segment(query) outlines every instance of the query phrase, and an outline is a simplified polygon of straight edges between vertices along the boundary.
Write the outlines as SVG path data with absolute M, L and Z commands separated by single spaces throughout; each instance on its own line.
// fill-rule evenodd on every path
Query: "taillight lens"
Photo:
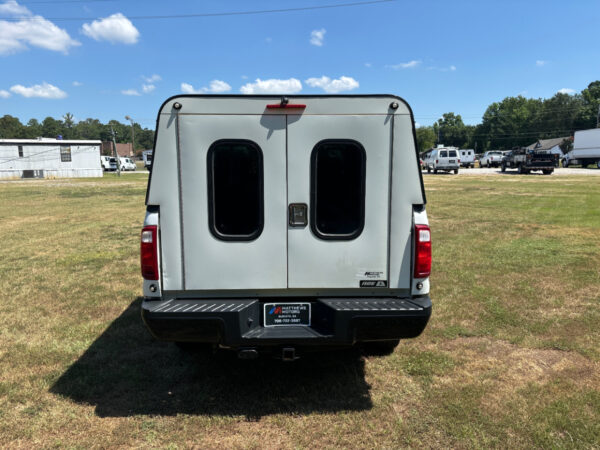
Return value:
M 439 160 L 436 160 L 436 164 L 440 163 L 439 162 Z
M 140 250 L 141 260 L 141 270 L 143 278 L 147 280 L 158 280 L 158 265 L 157 242 L 157 227 L 154 225 L 143 227 L 141 235 L 141 246 Z
M 428 225 L 415 225 L 415 253 L 414 274 L 414 278 L 426 278 L 430 276 L 431 270 L 432 255 L 431 250 L 431 233 Z

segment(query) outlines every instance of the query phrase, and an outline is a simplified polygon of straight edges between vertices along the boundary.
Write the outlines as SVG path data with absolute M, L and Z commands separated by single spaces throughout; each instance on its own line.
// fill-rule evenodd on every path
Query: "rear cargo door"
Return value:
M 388 247 L 389 239 L 391 131 L 390 115 L 288 115 L 288 171 L 288 287 L 293 288 L 336 288 L 387 287 L 389 263 Z
M 286 179 L 286 119 L 284 115 L 181 114 L 178 126 L 179 166 L 181 181 L 181 221 L 182 225 L 184 290 L 282 289 L 287 287 L 286 232 L 287 228 Z

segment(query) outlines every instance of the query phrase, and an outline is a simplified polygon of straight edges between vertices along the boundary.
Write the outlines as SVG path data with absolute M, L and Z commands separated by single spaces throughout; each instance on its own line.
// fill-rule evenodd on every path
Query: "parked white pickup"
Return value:
M 429 278 L 431 262 L 431 237 L 425 210 L 425 195 L 417 156 L 412 111 L 402 99 L 394 96 L 225 96 L 184 95 L 168 99 L 160 109 L 156 130 L 156 143 L 146 199 L 147 212 L 141 239 L 141 254 L 144 297 L 141 314 L 152 333 L 163 340 L 196 342 L 238 349 L 240 357 L 249 358 L 266 349 L 278 353 L 284 359 L 293 359 L 305 347 L 350 346 L 363 341 L 393 349 L 399 339 L 418 336 L 430 317 Z

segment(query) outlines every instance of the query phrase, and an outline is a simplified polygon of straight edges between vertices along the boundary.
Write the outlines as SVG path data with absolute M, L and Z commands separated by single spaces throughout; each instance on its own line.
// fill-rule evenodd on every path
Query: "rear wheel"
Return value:
M 436 168 L 434 168 L 433 173 L 436 174 L 438 173 L 436 172 L 438 172 Z
M 543 174 L 545 175 L 549 175 L 553 173 L 553 169 L 543 169 Z
M 505 172 L 506 170 L 506 164 L 503 163 L 501 166 L 501 172 Z
M 459 170 L 460 169 L 454 169 L 454 174 L 458 174 Z
M 428 165 L 427 169 L 427 173 L 431 173 L 431 169 Z
M 518 164 L 517 169 L 518 174 L 523 174 L 524 172 L 523 168 L 521 164 Z

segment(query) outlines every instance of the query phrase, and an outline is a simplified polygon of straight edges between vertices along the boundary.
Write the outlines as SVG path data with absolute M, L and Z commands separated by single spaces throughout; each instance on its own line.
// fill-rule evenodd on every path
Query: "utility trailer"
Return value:
M 141 236 L 141 260 L 144 298 L 141 308 L 143 320 L 156 338 L 181 344 L 194 343 L 236 350 L 240 358 L 255 358 L 263 350 L 291 361 L 304 351 L 352 346 L 364 342 L 391 351 L 400 339 L 417 337 L 424 329 L 431 314 L 429 283 L 431 260 L 431 236 L 425 209 L 425 194 L 419 166 L 412 111 L 404 100 L 391 95 L 343 96 L 221 96 L 183 95 L 169 98 L 160 109 L 157 121 L 153 161 L 146 197 L 147 211 Z
M 600 169 L 600 128 L 584 130 L 574 132 L 574 138 L 573 149 L 564 156 L 563 161 L 563 167 L 567 167 L 570 165 L 582 165 L 582 167 L 586 167 L 591 164 L 595 164 Z
M 527 174 L 533 171 L 541 171 L 545 175 L 549 175 L 553 173 L 554 169 L 558 167 L 559 158 L 557 154 L 553 154 L 542 151 L 537 151 L 524 148 L 518 148 L 510 151 L 502 158 L 501 167 L 501 171 L 504 172 L 508 169 L 517 169 L 518 174 Z

